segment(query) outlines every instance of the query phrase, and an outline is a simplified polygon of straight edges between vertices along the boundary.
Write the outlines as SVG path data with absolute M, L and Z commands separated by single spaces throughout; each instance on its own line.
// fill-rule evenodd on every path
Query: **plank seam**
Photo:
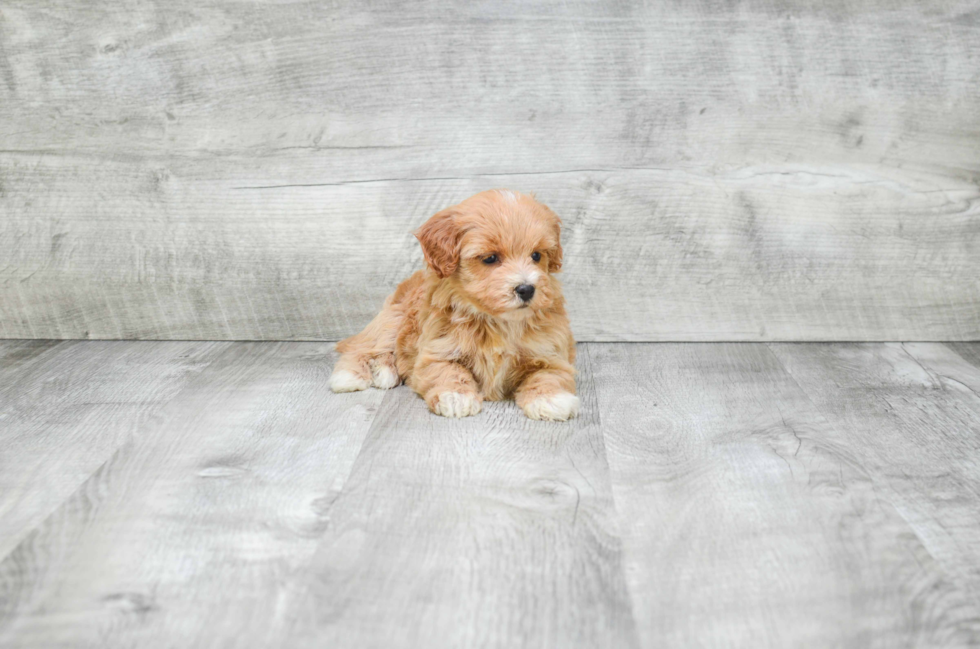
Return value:
M 642 645 L 637 624 L 636 606 L 625 565 L 626 553 L 623 541 L 622 514 L 616 500 L 611 467 L 608 457 L 605 429 L 602 424 L 601 402 L 598 396 L 598 387 L 596 383 L 594 368 L 594 359 L 591 352 L 591 348 L 594 343 L 580 343 L 584 348 L 589 361 L 588 365 L 596 412 L 596 424 L 601 434 L 602 451 L 605 462 L 607 477 L 609 481 L 609 496 L 616 521 L 616 534 L 620 543 L 620 569 L 629 605 L 629 616 L 633 624 L 633 633 L 638 646 Z M 629 343 L 610 343 L 628 345 Z

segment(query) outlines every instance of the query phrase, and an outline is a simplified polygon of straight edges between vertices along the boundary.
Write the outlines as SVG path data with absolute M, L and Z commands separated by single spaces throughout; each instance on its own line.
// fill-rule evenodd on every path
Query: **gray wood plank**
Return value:
M 644 646 L 805 647 L 968 647 L 980 642 L 980 605 L 943 561 L 932 558 L 929 544 L 919 538 L 899 507 L 886 497 L 861 444 L 875 430 L 866 423 L 824 418 L 807 395 L 832 393 L 825 385 L 806 383 L 806 394 L 763 344 L 672 345 L 590 345 L 614 495 L 623 526 L 624 559 L 640 638 Z M 810 345 L 800 347 L 818 355 L 828 347 Z M 862 386 L 862 397 L 877 386 Z
M 0 271 L 0 300 L 12 307 L 3 313 L 1 336 L 18 337 L 203 339 L 337 339 L 356 332 L 372 318 L 389 292 L 423 262 L 412 232 L 434 212 L 482 189 L 499 185 L 534 190 L 564 218 L 565 284 L 572 325 L 580 340 L 680 340 L 967 339 L 980 337 L 980 272 L 980 204 L 977 186 L 935 174 L 857 169 L 841 172 L 806 165 L 791 173 L 770 165 L 715 172 L 617 170 L 446 180 L 372 182 L 337 186 L 239 190 L 240 176 L 261 172 L 267 161 L 159 163 L 102 163 L 56 157 L 25 161 L 6 174 L 7 201 L 31 206 L 13 211 L 0 235 L 0 248 L 15 248 L 14 263 Z M 50 233 L 35 226 L 68 203 L 73 214 Z M 169 176 L 150 196 L 139 190 L 158 172 Z M 107 202 L 92 186 L 114 196 Z
M 848 431 L 848 449 L 856 455 L 873 480 L 881 497 L 894 506 L 949 575 L 980 603 L 980 462 L 980 397 L 967 383 L 977 381 L 976 371 L 942 344 L 891 344 L 877 345 L 773 345 L 774 352 L 828 420 Z
M 0 337 L 115 338 L 338 339 L 366 323 L 387 292 L 421 259 L 409 232 L 430 214 L 478 190 L 503 185 L 539 193 L 566 219 L 567 281 L 573 323 L 581 340 L 980 339 L 980 164 L 980 29 L 977 0 L 898 3 L 864 0 L 815 5 L 800 1 L 681 4 L 662 2 L 436 2 L 413 6 L 376 2 L 332 6 L 286 3 L 149 2 L 136 7 L 101 3 L 7 0 L 0 13 L 0 213 Z
M 0 82 L 0 98 L 8 109 L 1 133 L 6 150 L 142 157 L 148 155 L 266 154 L 280 149 L 323 154 L 324 173 L 337 172 L 339 180 L 402 177 L 415 170 L 441 176 L 554 169 L 557 160 L 576 168 L 660 165 L 668 161 L 714 160 L 723 165 L 749 159 L 786 160 L 778 155 L 873 162 L 916 161 L 976 172 L 978 30 L 975 0 L 935 0 L 897 5 L 880 0 L 854 0 L 819 6 L 800 0 L 688 6 L 662 2 L 519 1 L 462 3 L 445 0 L 415 5 L 380 2 L 327 6 L 252 1 L 204 4 L 187 0 L 127 7 L 73 1 L 9 0 L 4 4 L 4 82 Z
M 588 359 L 583 353 L 578 364 L 582 411 L 578 419 L 563 423 L 534 422 L 525 418 L 512 402 L 486 402 L 480 416 L 458 420 L 434 417 L 407 388 L 389 393 L 359 456 L 344 491 L 330 511 L 331 524 L 309 569 L 310 581 L 288 600 L 298 613 L 287 643 L 292 647 L 627 647 L 636 646 L 635 630 L 620 559 L 620 543 Z
M 7 647 L 143 647 L 284 646 L 277 635 L 287 611 L 281 605 L 286 582 L 303 576 L 320 537 L 330 525 L 330 505 L 338 496 L 382 395 L 378 390 L 340 398 L 329 393 L 326 384 L 335 355 L 326 344 L 237 344 L 230 346 L 179 393 L 157 417 L 156 425 L 131 439 L 61 507 L 0 563 L 0 645 Z
M 14 344 L 0 342 L 0 531 L 0 559 L 6 555 L 98 469 L 130 436 L 140 435 L 166 405 L 226 345 L 222 343 L 183 342 L 131 343 L 94 341 L 87 343 L 67 342 L 55 345 L 46 342 Z

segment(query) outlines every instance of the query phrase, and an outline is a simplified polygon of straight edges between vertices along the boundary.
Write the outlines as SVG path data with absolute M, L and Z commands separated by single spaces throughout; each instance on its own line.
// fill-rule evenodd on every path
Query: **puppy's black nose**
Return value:
M 535 291 L 535 286 L 528 284 L 524 284 L 516 287 L 515 292 L 524 302 L 528 302 L 533 298 Z

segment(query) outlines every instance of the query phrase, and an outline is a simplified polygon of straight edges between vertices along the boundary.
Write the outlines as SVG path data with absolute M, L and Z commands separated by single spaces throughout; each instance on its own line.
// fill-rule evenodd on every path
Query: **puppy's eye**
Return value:
M 540 252 L 534 251 L 531 255 L 532 260 L 536 263 L 540 261 L 541 260 L 541 256 Z
M 496 254 L 492 254 L 482 259 L 483 263 L 488 264 L 486 265 L 491 265 L 497 262 L 498 258 Z

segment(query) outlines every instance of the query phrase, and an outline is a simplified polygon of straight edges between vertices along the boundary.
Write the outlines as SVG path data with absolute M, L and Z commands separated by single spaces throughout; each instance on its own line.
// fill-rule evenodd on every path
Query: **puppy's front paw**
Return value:
M 395 368 L 387 363 L 372 362 L 370 368 L 372 376 L 371 383 L 374 387 L 385 390 L 396 387 L 400 383 L 400 379 Z
M 369 379 L 360 377 L 348 370 L 335 370 L 331 376 L 329 382 L 329 387 L 333 392 L 339 393 L 359 391 L 367 389 L 371 383 Z
M 439 395 L 432 409 L 434 413 L 446 417 L 459 418 L 478 414 L 481 410 L 482 401 L 479 395 L 472 393 L 444 392 Z
M 578 414 L 580 402 L 576 395 L 566 392 L 560 392 L 553 394 L 540 396 L 530 401 L 523 406 L 523 410 L 529 418 L 538 420 L 564 421 L 574 417 Z

